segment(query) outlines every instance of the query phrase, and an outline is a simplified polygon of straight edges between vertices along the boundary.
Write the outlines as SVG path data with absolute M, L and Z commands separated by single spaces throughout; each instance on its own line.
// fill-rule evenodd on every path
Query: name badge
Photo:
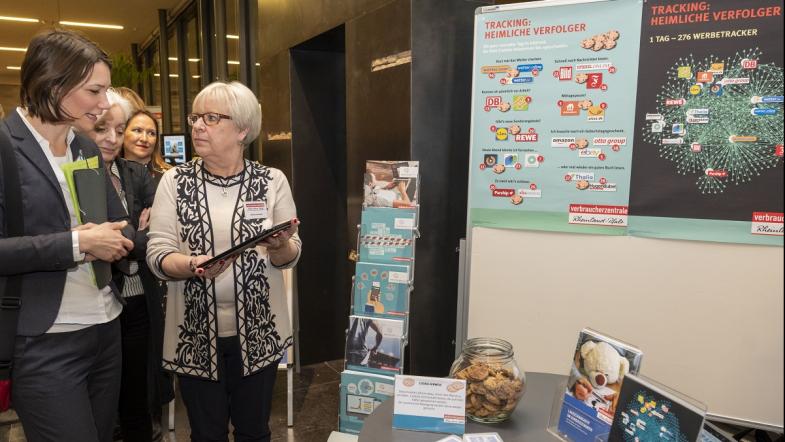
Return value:
M 267 205 L 265 201 L 247 201 L 244 203 L 245 209 L 245 218 L 253 220 L 256 219 L 263 219 L 268 217 Z

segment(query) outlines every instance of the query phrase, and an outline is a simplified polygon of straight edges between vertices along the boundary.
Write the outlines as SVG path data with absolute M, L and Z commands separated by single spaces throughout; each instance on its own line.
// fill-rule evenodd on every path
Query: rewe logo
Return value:
M 515 135 L 515 141 L 518 142 L 537 142 L 538 140 L 538 134 L 530 129 L 530 133 L 524 133 Z

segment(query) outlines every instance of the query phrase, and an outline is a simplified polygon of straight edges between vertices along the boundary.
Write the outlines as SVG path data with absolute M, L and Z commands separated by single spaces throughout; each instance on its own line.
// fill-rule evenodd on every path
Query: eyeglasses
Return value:
M 213 112 L 209 112 L 200 114 L 194 113 L 189 114 L 186 118 L 189 126 L 194 126 L 200 117 L 207 126 L 213 126 L 218 124 L 222 119 L 226 119 L 230 120 L 233 118 L 230 116 Z

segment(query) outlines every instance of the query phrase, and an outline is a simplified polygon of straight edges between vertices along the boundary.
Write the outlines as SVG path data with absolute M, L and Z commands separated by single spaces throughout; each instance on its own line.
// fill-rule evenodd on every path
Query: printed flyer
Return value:
M 394 265 L 358 262 L 356 266 L 354 287 L 353 310 L 355 314 L 377 317 L 400 319 L 408 316 L 411 285 L 410 267 L 406 265 Z
M 630 201 L 630 235 L 713 241 L 783 245 L 783 51 L 782 0 L 722 0 L 681 2 L 649 0 L 643 10 L 638 89 Z
M 458 434 L 463 434 L 465 427 L 465 412 L 466 380 L 406 375 L 395 375 L 394 409 L 392 423 L 393 428 L 418 431 L 425 431 Z
M 359 434 L 362 428 L 365 418 L 371 414 L 381 403 L 393 396 L 394 392 L 394 378 L 385 376 L 349 370 L 345 370 L 341 373 L 339 426 L 342 433 Z
M 491 7 L 481 9 L 475 20 L 475 62 L 474 67 L 469 209 L 470 225 L 477 226 L 623 235 L 627 233 L 629 182 L 633 145 L 635 99 L 642 0 L 624 0 L 555 5 L 536 2 L 508 10 Z
M 584 329 L 580 333 L 573 360 L 556 428 L 548 429 L 562 439 L 574 442 L 600 442 L 607 441 L 613 418 L 618 402 L 619 391 L 623 388 L 625 377 L 631 373 L 635 374 L 639 371 L 643 353 L 636 348 L 590 329 Z

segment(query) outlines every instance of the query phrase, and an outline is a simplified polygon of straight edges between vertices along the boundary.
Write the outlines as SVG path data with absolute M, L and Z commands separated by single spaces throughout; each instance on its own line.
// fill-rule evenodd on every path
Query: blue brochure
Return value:
M 371 414 L 380 404 L 392 396 L 394 392 L 394 378 L 380 375 L 349 370 L 345 370 L 341 375 L 340 400 L 339 431 L 352 434 L 360 434 L 365 418 Z
M 416 209 L 397 209 L 368 207 L 363 210 L 362 215 L 359 241 L 360 261 L 377 263 L 398 264 L 412 262 L 414 258 L 414 235 L 416 227 Z
M 380 264 L 374 263 L 358 262 L 356 266 L 354 289 L 353 310 L 354 314 L 387 318 L 404 318 L 408 315 L 411 274 L 407 265 Z

